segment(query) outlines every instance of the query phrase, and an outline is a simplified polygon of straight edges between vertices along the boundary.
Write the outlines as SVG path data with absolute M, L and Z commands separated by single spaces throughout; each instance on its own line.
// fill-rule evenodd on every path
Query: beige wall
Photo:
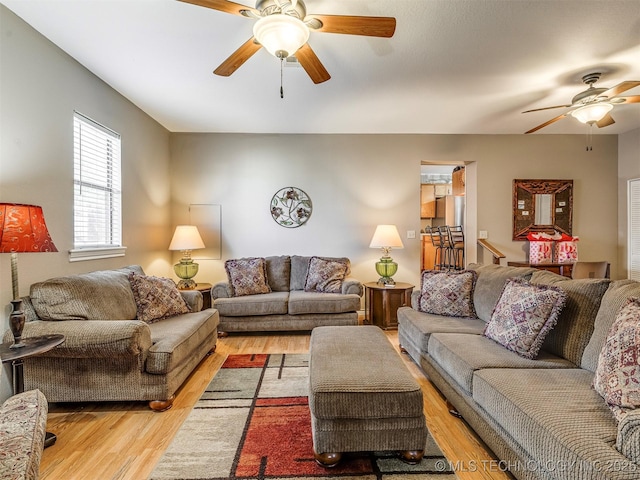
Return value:
M 222 260 L 203 260 L 197 280 L 213 282 L 224 279 L 223 260 L 234 257 L 291 254 L 346 255 L 352 259 L 354 275 L 365 281 L 376 280 L 373 266 L 380 253 L 367 247 L 377 223 L 394 223 L 399 227 L 405 246 L 404 250 L 394 250 L 391 255 L 401 265 L 395 279 L 419 284 L 420 258 L 419 239 L 406 239 L 406 231 L 420 229 L 419 200 L 420 166 L 421 161 L 467 162 L 472 179 L 468 180 L 467 236 L 474 245 L 477 230 L 487 230 L 491 242 L 511 260 L 525 260 L 525 242 L 511 241 L 511 199 L 513 178 L 553 178 L 574 180 L 574 234 L 580 236 L 580 257 L 586 260 L 611 259 L 613 276 L 617 273 L 617 217 L 611 213 L 617 211 L 617 136 L 595 136 L 593 151 L 587 152 L 581 135 L 270 135 L 238 134 L 192 134 L 172 133 L 171 138 L 173 218 L 178 224 L 188 217 L 188 205 L 192 203 L 222 204 Z M 301 228 L 286 229 L 276 224 L 269 214 L 269 202 L 275 192 L 284 186 L 296 186 L 306 191 L 313 201 L 314 209 L 311 219 Z M 492 260 L 480 257 L 484 264 Z
M 620 278 L 628 278 L 628 210 L 627 206 L 628 202 L 628 180 L 640 178 L 640 129 L 636 129 L 619 136 L 618 169 L 618 184 L 617 186 L 618 196 L 618 262 L 620 269 L 619 274 Z
M 42 205 L 50 233 L 59 253 L 18 254 L 20 295 L 27 295 L 31 284 L 57 275 L 77 273 L 135 263 L 156 274 L 170 274 L 170 256 L 166 249 L 170 240 L 169 175 L 169 135 L 167 131 L 111 88 L 36 32 L 3 6 L 0 6 L 0 188 L 0 202 L 26 203 Z M 104 260 L 69 263 L 68 255 L 73 239 L 73 113 L 75 109 L 122 134 L 123 220 L 123 242 L 128 248 L 125 257 Z M 0 304 L 2 308 L 0 330 L 5 331 L 10 310 L 11 288 L 10 255 L 0 253 Z M 6 398 L 10 390 L 6 368 L 0 387 L 0 398 Z

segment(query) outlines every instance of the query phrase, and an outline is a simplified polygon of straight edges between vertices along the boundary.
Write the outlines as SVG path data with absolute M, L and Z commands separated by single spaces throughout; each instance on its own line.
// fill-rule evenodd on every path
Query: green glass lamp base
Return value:
M 390 257 L 384 257 L 384 256 L 380 258 L 380 261 L 375 264 L 377 273 L 382 277 L 378 281 L 379 284 L 390 285 L 395 285 L 395 282 L 392 277 L 398 270 L 398 264 Z
M 182 290 L 191 290 L 196 288 L 196 282 L 192 278 L 197 274 L 199 269 L 199 265 L 190 259 L 186 260 L 183 258 L 179 263 L 174 265 L 174 271 L 179 278 L 182 278 L 178 283 L 177 287 Z

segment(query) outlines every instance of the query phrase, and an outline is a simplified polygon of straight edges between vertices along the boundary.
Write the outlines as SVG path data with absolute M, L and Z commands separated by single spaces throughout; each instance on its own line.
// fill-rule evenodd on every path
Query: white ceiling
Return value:
M 388 16 L 397 18 L 396 34 L 390 39 L 312 32 L 308 41 L 333 78 L 315 86 L 301 67 L 284 69 L 284 100 L 279 97 L 280 76 L 279 61 L 261 49 L 230 77 L 218 77 L 211 72 L 252 35 L 253 20 L 171 0 L 0 0 L 3 4 L 168 129 L 175 132 L 368 133 L 518 134 L 565 112 L 561 109 L 523 114 L 524 110 L 568 103 L 575 94 L 585 89 L 580 76 L 596 70 L 604 74 L 597 86 L 610 88 L 623 80 L 640 80 L 640 0 L 306 0 L 307 13 Z M 593 132 L 616 134 L 640 127 L 640 104 L 617 105 L 611 114 L 618 123 Z M 587 127 L 569 116 L 535 133 L 585 133 Z M 639 87 L 622 95 L 640 95 Z

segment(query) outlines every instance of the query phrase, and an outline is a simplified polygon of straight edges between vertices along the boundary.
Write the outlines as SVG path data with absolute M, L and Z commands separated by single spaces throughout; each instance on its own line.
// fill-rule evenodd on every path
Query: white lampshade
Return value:
M 613 105 L 606 103 L 596 103 L 594 104 L 589 104 L 579 108 L 571 112 L 572 116 L 581 122 L 587 124 L 597 122 L 606 116 L 607 113 L 613 109 Z
M 206 248 L 196 226 L 188 225 L 182 225 L 176 227 L 172 240 L 169 247 L 169 250 L 192 250 Z
M 375 232 L 370 244 L 370 248 L 396 248 L 400 249 L 404 248 L 401 238 L 395 225 L 377 225 Z
M 294 54 L 301 47 L 306 43 L 309 37 L 309 29 L 300 19 L 284 14 L 274 14 L 260 19 L 255 23 L 253 28 L 254 36 L 262 46 L 266 48 L 269 53 L 279 58 L 285 58 Z

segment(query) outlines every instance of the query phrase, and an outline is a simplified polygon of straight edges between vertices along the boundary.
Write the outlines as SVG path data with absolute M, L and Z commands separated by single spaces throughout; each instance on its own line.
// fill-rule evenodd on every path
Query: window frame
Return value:
M 73 149 L 74 153 L 73 196 L 73 237 L 74 247 L 69 252 L 69 259 L 72 262 L 125 256 L 126 248 L 122 243 L 122 214 L 121 135 L 107 127 L 95 121 L 78 111 L 74 111 L 73 118 Z M 103 237 L 97 243 L 86 243 L 86 239 L 81 239 L 78 229 L 77 187 L 83 187 L 91 189 L 95 192 L 103 191 L 106 205 L 100 214 L 109 218 L 104 226 Z M 82 137 L 80 132 L 83 126 L 92 130 L 92 135 L 105 142 L 105 151 L 88 158 L 83 167 L 82 160 Z M 87 167 L 91 160 L 103 161 L 103 168 L 97 167 L 91 172 L 98 175 L 98 181 L 94 182 L 83 180 L 82 173 Z M 117 171 L 117 177 L 113 177 L 115 171 Z M 105 136 L 99 138 L 101 134 Z

